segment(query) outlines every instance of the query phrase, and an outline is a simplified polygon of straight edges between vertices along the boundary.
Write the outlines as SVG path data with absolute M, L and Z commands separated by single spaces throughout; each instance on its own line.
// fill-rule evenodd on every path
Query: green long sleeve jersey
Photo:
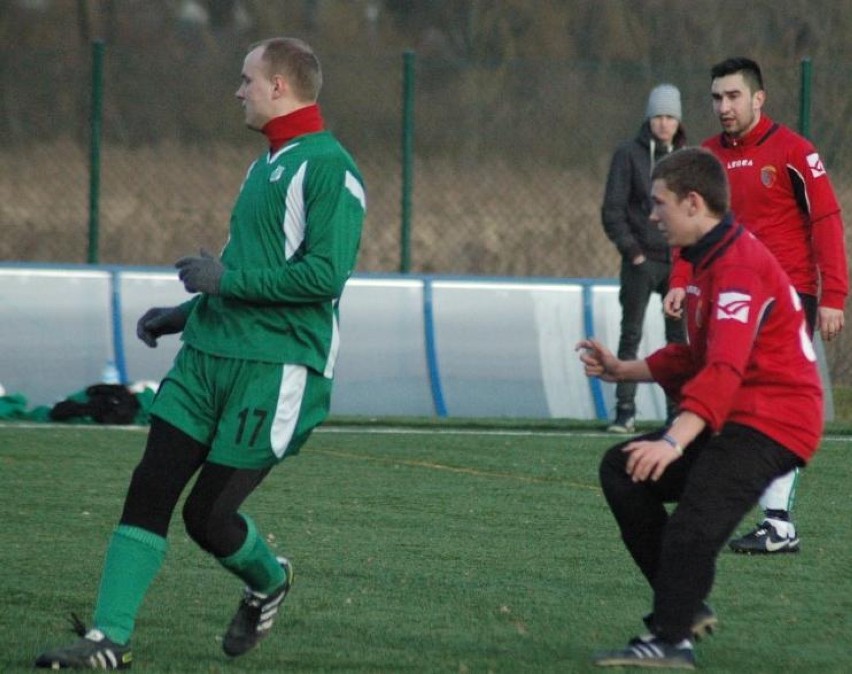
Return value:
M 327 377 L 332 377 L 339 346 L 338 303 L 345 284 L 355 267 L 366 204 L 362 178 L 353 159 L 329 131 L 322 131 L 297 137 L 273 154 L 267 153 L 251 164 L 231 214 L 229 237 L 220 257 L 225 268 L 218 296 L 203 294 L 186 305 L 190 312 L 182 337 L 186 344 L 213 355 L 258 361 L 306 365 Z

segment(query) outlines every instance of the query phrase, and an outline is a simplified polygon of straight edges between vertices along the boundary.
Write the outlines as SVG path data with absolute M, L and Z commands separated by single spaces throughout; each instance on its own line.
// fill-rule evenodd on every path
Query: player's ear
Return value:
M 752 106 L 755 111 L 762 109 L 765 101 L 766 95 L 764 90 L 759 90 L 754 93 L 752 101 Z
M 272 85 L 272 92 L 273 98 L 279 98 L 287 93 L 288 85 L 286 80 L 283 75 L 277 74 L 279 75 L 273 75 L 271 79 Z
M 700 193 L 696 191 L 690 191 L 687 195 L 687 211 L 689 216 L 693 216 L 700 211 L 704 204 L 704 200 Z

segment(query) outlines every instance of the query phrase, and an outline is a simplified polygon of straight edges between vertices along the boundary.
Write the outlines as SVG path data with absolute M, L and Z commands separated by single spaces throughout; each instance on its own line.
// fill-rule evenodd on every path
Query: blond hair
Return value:
M 286 79 L 292 90 L 295 97 L 301 102 L 316 102 L 322 85 L 322 73 L 319 60 L 309 45 L 298 38 L 286 37 L 276 37 L 264 40 L 253 45 L 251 49 L 263 48 L 262 59 L 266 66 L 268 76 L 281 75 Z

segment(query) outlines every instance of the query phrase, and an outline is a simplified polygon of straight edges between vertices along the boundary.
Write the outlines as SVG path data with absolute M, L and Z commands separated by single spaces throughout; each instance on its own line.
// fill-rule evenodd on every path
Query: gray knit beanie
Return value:
M 649 96 L 646 113 L 647 119 L 657 116 L 665 115 L 673 117 L 680 121 L 682 118 L 681 97 L 678 88 L 670 84 L 660 84 L 652 90 Z

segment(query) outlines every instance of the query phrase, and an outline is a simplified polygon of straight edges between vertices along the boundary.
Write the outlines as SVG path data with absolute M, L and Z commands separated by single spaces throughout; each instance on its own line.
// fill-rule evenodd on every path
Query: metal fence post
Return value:
M 99 242 L 99 203 L 100 181 L 100 149 L 103 97 L 103 76 L 104 42 L 96 39 L 92 44 L 92 81 L 90 127 L 90 170 L 88 254 L 87 259 L 89 264 L 96 264 L 99 260 L 98 246 Z
M 812 69 L 812 63 L 810 57 L 804 57 L 801 62 L 800 98 L 799 121 L 799 131 L 802 136 L 810 139 L 810 126 Z
M 413 175 L 414 145 L 414 115 L 415 51 L 405 51 L 403 55 L 403 92 L 402 125 L 402 184 L 401 209 L 400 273 L 410 273 L 411 263 L 411 231 Z
M 801 60 L 800 77 L 799 123 L 799 133 L 804 137 L 810 139 L 811 131 L 812 68 L 812 62 L 809 57 L 805 57 Z M 814 344 L 821 376 L 824 385 L 824 416 L 827 421 L 832 421 L 835 417 L 835 411 L 830 374 L 823 343 L 818 332 L 814 336 Z

